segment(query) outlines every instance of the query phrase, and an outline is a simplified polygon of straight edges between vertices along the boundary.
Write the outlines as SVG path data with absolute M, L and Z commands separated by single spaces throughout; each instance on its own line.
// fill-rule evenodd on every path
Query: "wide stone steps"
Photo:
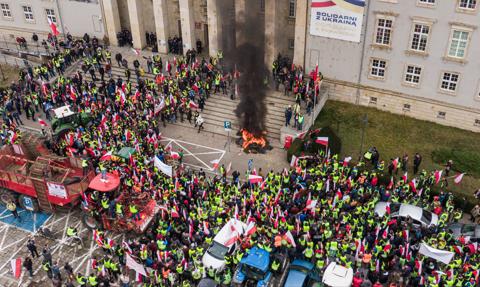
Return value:
M 235 137 L 236 132 L 239 130 L 239 125 L 235 110 L 240 102 L 240 99 L 231 100 L 229 95 L 220 94 L 211 94 L 206 101 L 204 109 L 201 114 L 205 121 L 203 125 L 204 129 L 203 131 L 225 135 L 228 133 L 224 130 L 224 121 L 231 121 L 232 125 L 232 132 L 231 136 Z M 284 111 L 287 106 L 295 104 L 293 96 L 284 96 L 282 92 L 268 91 L 265 101 L 267 108 L 265 119 L 265 125 L 267 134 L 267 138 L 271 141 L 278 141 L 280 137 L 280 130 L 284 123 Z M 124 69 L 119 67 L 112 63 L 112 77 L 115 81 L 118 77 L 125 78 Z M 185 114 L 183 124 L 178 117 L 176 123 L 169 123 L 166 125 L 176 125 L 194 129 L 193 120 L 191 124 L 187 122 Z M 138 83 L 134 74 L 134 70 L 130 69 L 132 73 L 130 79 L 134 87 Z M 154 74 L 145 73 L 142 78 L 154 79 Z M 83 74 L 85 79 L 92 80 L 88 72 Z M 96 72 L 97 79 L 99 77 L 98 71 Z M 109 79 L 108 75 L 105 75 L 105 79 Z M 80 70 L 80 65 L 77 69 Z M 304 112 L 304 107 L 301 111 Z

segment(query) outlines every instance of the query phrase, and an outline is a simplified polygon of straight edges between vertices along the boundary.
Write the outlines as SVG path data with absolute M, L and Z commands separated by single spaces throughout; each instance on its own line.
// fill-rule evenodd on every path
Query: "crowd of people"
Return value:
M 222 70 L 217 58 L 199 60 L 194 57 L 179 57 L 169 61 L 156 56 L 147 60 L 147 68 L 155 77 L 155 81 L 140 75 L 135 84 L 128 76 L 115 78 L 101 71 L 112 65 L 111 53 L 92 41 L 79 40 L 66 43 L 65 48 L 58 50 L 49 64 L 29 69 L 21 75 L 21 80 L 2 93 L 1 103 L 3 119 L 1 135 L 4 143 L 15 143 L 20 137 L 16 113 L 35 119 L 44 111 L 46 119 L 49 109 L 69 104 L 75 112 L 92 114 L 93 123 L 68 133 L 62 139 L 49 143 L 54 152 L 82 158 L 87 165 L 98 173 L 114 173 L 121 177 L 120 190 L 124 197 L 143 195 L 155 200 L 162 209 L 144 233 L 120 242 L 112 241 L 108 232 L 95 230 L 94 240 L 103 250 L 102 255 L 91 259 L 91 274 L 73 273 L 69 267 L 60 268 L 61 262 L 53 261 L 47 245 L 42 252 L 42 268 L 52 280 L 54 286 L 60 286 L 66 281 L 67 286 L 109 286 L 115 281 L 126 287 L 136 282 L 149 286 L 195 286 L 203 277 L 209 277 L 222 286 L 230 286 L 239 261 L 255 246 L 273 253 L 283 253 L 290 259 L 299 258 L 312 262 L 321 275 L 330 261 L 354 269 L 353 286 L 478 286 L 480 262 L 476 244 L 465 237 L 455 237 L 448 230 L 448 224 L 459 220 L 463 214 L 454 206 L 452 194 L 443 189 L 437 194 L 442 177 L 439 172 L 421 170 L 421 159 L 415 165 L 418 173 L 412 178 L 396 171 L 401 168 L 396 159 L 386 172 L 378 151 L 372 149 L 358 164 L 320 150 L 317 154 L 304 156 L 282 171 L 248 170 L 244 179 L 237 170 L 232 173 L 220 164 L 215 177 L 179 167 L 171 177 L 159 171 L 154 163 L 156 156 L 164 161 L 176 151 L 161 144 L 161 122 L 191 119 L 194 110 L 201 109 L 209 94 L 219 92 L 232 86 L 233 76 Z M 255 230 L 234 239 L 238 246 L 234 253 L 225 257 L 226 269 L 217 270 L 203 266 L 202 257 L 212 242 L 215 235 L 232 218 L 255 226 Z M 297 103 L 311 101 L 316 94 L 318 73 L 306 80 L 300 67 L 290 67 L 278 64 L 274 69 L 274 78 L 297 96 Z M 411 218 L 394 217 L 396 203 L 406 203 L 419 206 L 438 215 L 438 224 L 429 226 L 420 224 Z M 98 212 L 110 212 L 113 205 L 115 216 L 131 216 L 137 214 L 139 207 L 117 205 L 114 198 L 90 197 L 86 201 L 98 205 Z M 453 260 L 447 265 L 419 253 L 420 243 L 425 243 L 434 248 L 455 253 Z M 126 265 L 127 256 L 146 267 L 147 274 L 130 278 Z M 65 68 L 76 60 L 83 60 L 84 72 L 70 77 L 63 75 Z M 112 160 L 104 156 L 118 151 L 123 147 L 133 147 L 136 151 L 127 159 Z M 375 209 L 378 202 L 388 202 L 382 216 Z M 259 183 L 249 182 L 249 175 L 262 176 Z M 115 57 L 118 65 L 128 68 L 123 59 Z M 52 83 L 47 82 L 54 76 L 59 77 Z M 382 180 L 388 174 L 389 181 Z

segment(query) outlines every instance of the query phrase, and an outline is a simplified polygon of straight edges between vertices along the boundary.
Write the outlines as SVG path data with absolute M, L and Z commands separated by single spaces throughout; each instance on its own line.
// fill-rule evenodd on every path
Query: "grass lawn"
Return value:
M 0 74 L 0 87 L 5 87 L 10 85 L 12 81 L 17 81 L 19 69 L 17 67 L 9 65 L 3 64 L 1 64 L 1 68 L 5 79 L 3 79 L 1 73 Z
M 429 170 L 441 169 L 448 159 L 453 159 L 453 169 L 459 172 L 466 172 L 467 174 L 459 185 L 453 184 L 453 179 L 449 180 L 449 189 L 457 195 L 458 203 L 463 203 L 461 198 L 465 197 L 469 207 L 477 202 L 473 195 L 474 190 L 480 188 L 480 134 L 407 117 L 386 112 L 371 108 L 335 101 L 329 100 L 316 120 L 315 127 L 322 127 L 329 126 L 335 131 L 342 141 L 342 147 L 341 156 L 351 156 L 355 160 L 370 147 L 376 146 L 380 154 L 380 159 L 385 161 L 385 171 L 391 158 L 402 157 L 405 152 L 409 155 L 409 174 L 413 176 L 413 158 L 415 153 L 419 152 L 423 159 L 419 168 Z M 368 123 L 365 129 L 363 152 L 360 151 L 364 115 L 368 116 Z M 456 175 L 455 171 L 449 175 Z

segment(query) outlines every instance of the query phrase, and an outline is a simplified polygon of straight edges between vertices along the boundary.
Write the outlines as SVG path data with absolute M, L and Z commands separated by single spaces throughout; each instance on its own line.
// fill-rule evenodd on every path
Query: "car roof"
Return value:
M 230 219 L 215 236 L 213 240 L 218 243 L 225 246 L 228 241 L 234 236 L 239 235 L 243 235 L 244 231 L 246 227 L 245 223 L 235 219 Z
M 269 266 L 270 260 L 270 253 L 267 251 L 256 246 L 255 246 L 249 250 L 248 256 L 242 258 L 241 263 L 244 264 L 252 266 L 261 270 L 263 270 Z
M 347 268 L 336 263 L 332 261 L 327 267 L 323 275 L 322 282 L 332 287 L 347 287 L 351 286 L 353 279 L 353 268 Z
M 294 287 L 303 286 L 303 284 L 308 274 L 297 270 L 290 270 L 288 273 L 287 278 L 283 286 L 284 287 Z
M 411 217 L 411 218 L 416 220 L 421 221 L 423 209 L 417 206 L 412 205 L 408 204 L 402 204 L 400 205 L 399 216 L 406 217 Z
M 210 278 L 203 278 L 199 283 L 197 286 L 198 287 L 214 287 L 218 286 L 216 282 L 214 282 L 216 281 Z
M 299 266 L 303 267 L 308 270 L 310 271 L 311 270 L 314 268 L 314 265 L 310 262 L 304 260 L 298 259 L 294 259 L 296 260 L 292 261 L 291 266 Z

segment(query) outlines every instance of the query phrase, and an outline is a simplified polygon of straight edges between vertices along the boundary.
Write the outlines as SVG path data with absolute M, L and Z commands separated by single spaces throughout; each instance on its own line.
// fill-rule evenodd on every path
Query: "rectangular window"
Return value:
M 410 46 L 411 50 L 425 52 L 426 50 L 430 28 L 429 26 L 424 24 L 414 23 L 413 32 Z
M 437 118 L 444 119 L 445 119 L 446 115 L 446 112 L 439 111 L 437 114 Z
M 478 0 L 460 0 L 459 3 L 459 8 L 463 9 L 474 10 L 476 9 L 477 1 Z
M 370 97 L 370 99 L 369 103 L 372 104 L 377 104 L 377 98 L 375 97 Z
M 409 104 L 404 104 L 403 107 L 403 111 L 410 111 L 411 107 L 411 105 Z
M 474 126 L 480 126 L 480 119 L 475 119 Z
M 408 65 L 405 72 L 405 82 L 409 84 L 418 85 L 420 82 L 421 73 L 422 69 L 421 67 L 412 65 Z
M 382 18 L 378 18 L 377 21 L 376 33 L 375 42 L 376 44 L 385 45 L 389 46 L 391 43 L 391 37 L 393 20 L 389 19 Z
M 260 0 L 260 10 L 261 12 L 265 12 L 265 0 Z
M 435 4 L 435 0 L 418 0 L 418 3 L 423 4 L 425 4 L 430 5 Z
M 33 21 L 34 19 L 32 8 L 31 6 L 23 6 L 24 16 L 25 16 L 25 20 L 29 21 Z
M 386 61 L 384 60 L 376 59 L 372 59 L 371 63 L 370 74 L 371 76 L 379 78 L 383 78 L 385 77 L 386 65 Z
M 294 39 L 288 39 L 288 48 L 290 49 L 294 49 Z
M 448 56 L 456 58 L 460 58 L 462 59 L 465 57 L 469 39 L 469 31 L 455 30 L 456 29 L 452 30 L 448 54 Z
M 444 72 L 442 78 L 441 85 L 441 89 L 445 91 L 451 92 L 455 92 L 457 88 L 457 86 L 459 79 L 459 74 L 450 72 Z
M 57 21 L 55 14 L 55 11 L 52 9 L 46 9 L 46 15 L 48 19 L 50 19 L 51 22 L 56 23 Z
M 10 18 L 12 17 L 11 12 L 9 5 L 10 4 L 2 3 L 0 5 L 2 12 L 3 17 Z
M 294 18 L 296 14 L 296 0 L 289 0 L 289 17 Z

